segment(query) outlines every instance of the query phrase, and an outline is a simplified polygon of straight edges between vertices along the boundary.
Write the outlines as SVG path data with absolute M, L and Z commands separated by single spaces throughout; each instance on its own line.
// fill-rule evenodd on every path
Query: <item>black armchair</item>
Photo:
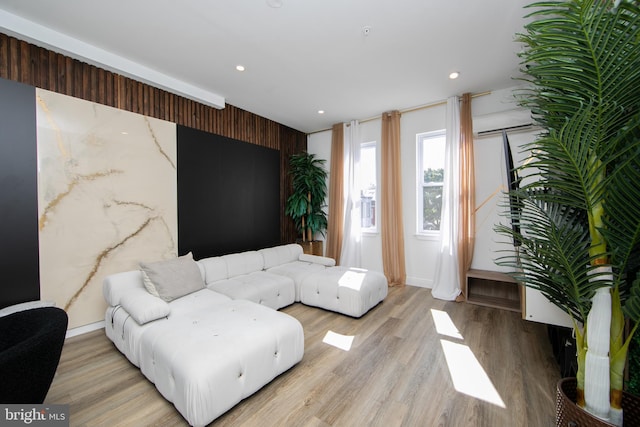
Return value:
M 43 403 L 53 379 L 59 362 L 68 324 L 68 317 L 64 310 L 54 307 L 42 307 L 17 312 L 0 318 L 0 403 L 26 403 L 39 404 Z

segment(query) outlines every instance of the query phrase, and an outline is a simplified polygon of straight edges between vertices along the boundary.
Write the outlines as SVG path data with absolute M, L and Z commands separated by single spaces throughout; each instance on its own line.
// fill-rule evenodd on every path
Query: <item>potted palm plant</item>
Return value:
M 327 191 L 326 179 L 328 174 L 324 167 L 326 160 L 316 158 L 314 154 L 303 152 L 291 156 L 289 164 L 290 168 L 289 172 L 292 177 L 293 192 L 287 199 L 285 213 L 294 220 L 296 228 L 301 235 L 301 243 L 307 253 L 322 255 L 322 242 L 314 240 L 318 233 L 324 235 L 327 225 L 327 215 L 324 210 Z
M 577 349 L 576 403 L 593 415 L 615 425 L 622 425 L 623 374 L 629 343 L 640 319 L 640 280 L 636 280 L 640 264 L 640 22 L 638 0 L 561 0 L 532 3 L 532 20 L 518 38 L 525 46 L 521 56 L 527 88 L 518 95 L 518 103 L 531 110 L 534 119 L 543 131 L 525 148 L 530 157 L 517 171 L 521 180 L 519 189 L 508 192 L 508 215 L 513 226 L 497 225 L 496 230 L 516 242 L 515 248 L 496 261 L 514 270 L 513 275 L 523 284 L 538 290 L 573 318 Z M 625 335 L 626 321 L 632 325 Z

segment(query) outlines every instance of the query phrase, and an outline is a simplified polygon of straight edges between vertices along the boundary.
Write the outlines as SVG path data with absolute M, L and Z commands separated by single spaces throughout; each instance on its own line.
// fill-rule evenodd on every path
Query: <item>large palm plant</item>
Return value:
M 293 191 L 287 200 L 285 213 L 293 219 L 297 229 L 302 235 L 302 241 L 312 241 L 316 233 L 324 234 L 327 227 L 327 216 L 324 210 L 327 191 L 326 181 L 328 173 L 324 168 L 325 160 L 316 158 L 312 153 L 303 152 L 290 156 L 290 171 L 293 181 Z
M 640 22 L 638 0 L 563 0 L 540 2 L 527 6 L 535 10 L 529 15 L 533 20 L 518 39 L 526 45 L 521 57 L 528 88 L 521 93 L 520 104 L 530 109 L 534 118 L 543 130 L 534 142 L 526 147 L 531 156 L 518 171 L 522 180 L 520 189 L 510 193 L 509 202 L 514 210 L 508 215 L 519 227 L 496 226 L 499 232 L 514 238 L 519 244 L 518 251 L 500 258 L 497 263 L 517 269 L 515 275 L 523 284 L 539 290 L 552 302 L 568 312 L 574 320 L 578 351 L 578 403 L 602 418 L 609 417 L 609 398 L 614 419 L 621 406 L 622 375 L 631 331 L 624 340 L 625 313 L 635 326 L 640 319 L 640 282 L 635 280 L 640 262 Z M 611 372 L 598 378 L 597 366 L 604 364 Z M 598 401 L 599 388 L 606 396 L 606 403 Z M 609 397 L 609 380 L 612 391 Z

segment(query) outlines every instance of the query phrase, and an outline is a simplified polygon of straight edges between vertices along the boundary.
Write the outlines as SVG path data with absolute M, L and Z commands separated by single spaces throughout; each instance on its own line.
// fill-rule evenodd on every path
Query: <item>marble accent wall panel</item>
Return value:
M 177 256 L 177 211 L 176 124 L 39 89 L 37 94 L 38 197 L 41 299 L 54 301 L 69 313 L 69 329 L 103 320 L 106 306 L 102 294 L 102 279 L 109 274 L 138 268 L 138 262 L 165 259 Z

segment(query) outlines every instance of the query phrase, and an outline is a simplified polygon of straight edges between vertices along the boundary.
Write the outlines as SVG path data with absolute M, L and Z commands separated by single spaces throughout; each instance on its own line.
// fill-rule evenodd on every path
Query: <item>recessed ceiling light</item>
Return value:
M 323 110 L 318 110 L 318 114 L 323 114 L 326 112 Z
M 237 65 L 236 68 L 236 70 L 241 72 L 244 71 L 245 71 L 245 67 L 242 65 Z
M 451 73 L 450 72 L 449 77 L 451 79 L 457 79 L 459 77 L 460 73 L 456 71 L 455 71 Z
M 283 3 L 282 0 L 268 0 L 266 1 L 268 5 L 269 6 L 273 8 L 279 8 L 281 7 Z

